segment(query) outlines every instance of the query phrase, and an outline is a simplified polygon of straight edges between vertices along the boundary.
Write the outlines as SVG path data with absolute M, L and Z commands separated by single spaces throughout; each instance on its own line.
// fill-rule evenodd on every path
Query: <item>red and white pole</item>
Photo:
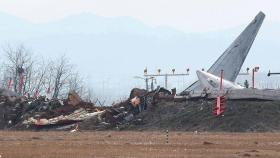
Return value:
M 218 116 L 222 113 L 221 106 L 222 102 L 221 101 L 221 97 L 223 94 L 223 70 L 221 70 L 220 79 L 220 83 L 219 96 L 217 98 L 217 116 Z
M 224 73 L 223 75 L 224 71 L 222 69 L 221 71 L 220 78 L 219 93 L 215 101 L 216 101 L 214 106 L 213 113 L 216 116 L 218 116 L 224 112 L 224 104 L 223 89 L 223 79 Z

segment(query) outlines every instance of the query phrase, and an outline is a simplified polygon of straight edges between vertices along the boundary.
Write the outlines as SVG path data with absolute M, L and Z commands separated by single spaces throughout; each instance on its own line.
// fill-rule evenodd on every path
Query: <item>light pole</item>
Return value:
M 145 77 L 145 78 L 138 76 L 134 76 L 134 78 L 139 79 L 141 79 L 145 81 L 146 86 L 146 90 L 149 91 L 149 82 L 147 81 L 151 80 L 151 92 L 154 88 L 154 80 L 156 85 L 156 81 L 155 77 Z
M 246 70 L 245 74 L 244 72 L 242 73 L 237 74 L 239 75 L 249 75 L 249 70 L 251 69 L 247 67 Z
M 137 79 L 141 79 L 145 80 L 146 88 L 147 92 L 149 88 L 148 87 L 148 78 L 144 78 L 139 76 L 135 76 L 133 77 Z
M 253 68 L 252 71 L 252 88 L 255 88 L 255 73 L 258 72 L 259 68 L 259 66 L 258 68 L 257 66 Z
M 190 69 L 188 68 L 186 69 L 187 73 L 181 73 L 177 74 L 175 73 L 175 69 L 172 69 L 172 73 L 169 73 L 161 74 L 161 69 L 159 69 L 157 70 L 157 74 L 148 74 L 147 68 L 145 68 L 144 71 L 144 77 L 156 77 L 161 76 L 165 77 L 165 86 L 166 90 L 168 88 L 167 85 L 168 81 L 168 77 L 173 76 L 185 76 L 189 75 L 189 73 Z
M 151 91 L 155 90 L 154 89 L 154 82 L 155 80 L 155 85 L 156 83 L 157 85 L 155 77 L 151 77 L 148 79 L 151 79 Z
M 268 77 L 272 75 L 279 75 L 280 73 L 278 72 L 271 72 L 270 69 L 267 75 Z

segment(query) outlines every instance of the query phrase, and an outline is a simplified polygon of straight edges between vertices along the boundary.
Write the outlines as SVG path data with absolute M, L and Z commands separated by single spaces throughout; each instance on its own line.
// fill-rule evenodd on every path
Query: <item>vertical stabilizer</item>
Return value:
M 224 52 L 216 61 L 210 68 L 207 72 L 208 72 L 214 75 L 218 76 L 221 70 L 224 70 L 224 79 L 233 82 L 235 81 L 246 58 L 249 51 L 260 28 L 265 17 L 265 15 L 263 12 L 259 12 L 257 16 L 254 19 L 245 29 L 234 41 Z M 200 90 L 202 89 L 202 87 L 199 82 L 200 81 L 196 81 L 196 82 L 189 86 L 183 93 L 186 92 Z

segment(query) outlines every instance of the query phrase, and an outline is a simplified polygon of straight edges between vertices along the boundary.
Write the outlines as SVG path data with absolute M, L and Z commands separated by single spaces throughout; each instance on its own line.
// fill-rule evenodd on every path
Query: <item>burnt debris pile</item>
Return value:
M 135 88 L 132 90 L 128 99 L 119 103 L 109 106 L 97 106 L 92 103 L 83 101 L 74 91 L 70 91 L 67 99 L 55 99 L 49 100 L 45 97 L 33 98 L 29 98 L 18 96 L 7 90 L 1 90 L 0 97 L 0 128 L 3 129 L 26 130 L 51 130 L 49 129 L 65 130 L 73 128 L 77 128 L 87 130 L 121 129 L 134 121 L 134 117 L 140 113 L 146 110 L 157 103 L 157 96 L 162 95 L 170 95 L 170 92 L 162 88 L 159 88 L 151 92 Z
M 163 88 L 159 88 L 151 92 L 136 88 L 132 90 L 128 99 L 111 106 L 97 106 L 89 102 L 85 102 L 73 91 L 69 92 L 67 99 L 55 99 L 49 100 L 44 97 L 34 98 L 28 98 L 20 97 L 11 92 L 4 90 L 0 90 L 0 128 L 12 130 L 69 130 L 73 129 L 78 130 L 162 130 L 199 131 L 218 131 L 241 132 L 247 132 L 280 131 L 280 101 L 242 100 L 227 100 L 224 114 L 215 117 L 212 112 L 214 103 L 213 99 L 201 98 L 193 100 L 179 99 L 175 99 L 174 94 Z

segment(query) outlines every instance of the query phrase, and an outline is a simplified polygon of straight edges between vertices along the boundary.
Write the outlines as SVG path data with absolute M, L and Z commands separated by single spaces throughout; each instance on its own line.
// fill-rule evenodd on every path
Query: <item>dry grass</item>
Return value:
M 165 143 L 165 132 L 118 132 L 114 131 L 98 132 L 80 132 L 76 133 L 62 132 L 8 132 L 2 131 L 0 134 L 0 155 L 4 158 L 89 158 L 96 157 L 121 158 L 125 157 L 134 158 L 176 157 L 218 158 L 221 157 L 263 157 L 267 158 L 274 157 L 280 157 L 280 133 L 198 133 L 198 134 L 187 132 L 169 132 L 169 144 Z

